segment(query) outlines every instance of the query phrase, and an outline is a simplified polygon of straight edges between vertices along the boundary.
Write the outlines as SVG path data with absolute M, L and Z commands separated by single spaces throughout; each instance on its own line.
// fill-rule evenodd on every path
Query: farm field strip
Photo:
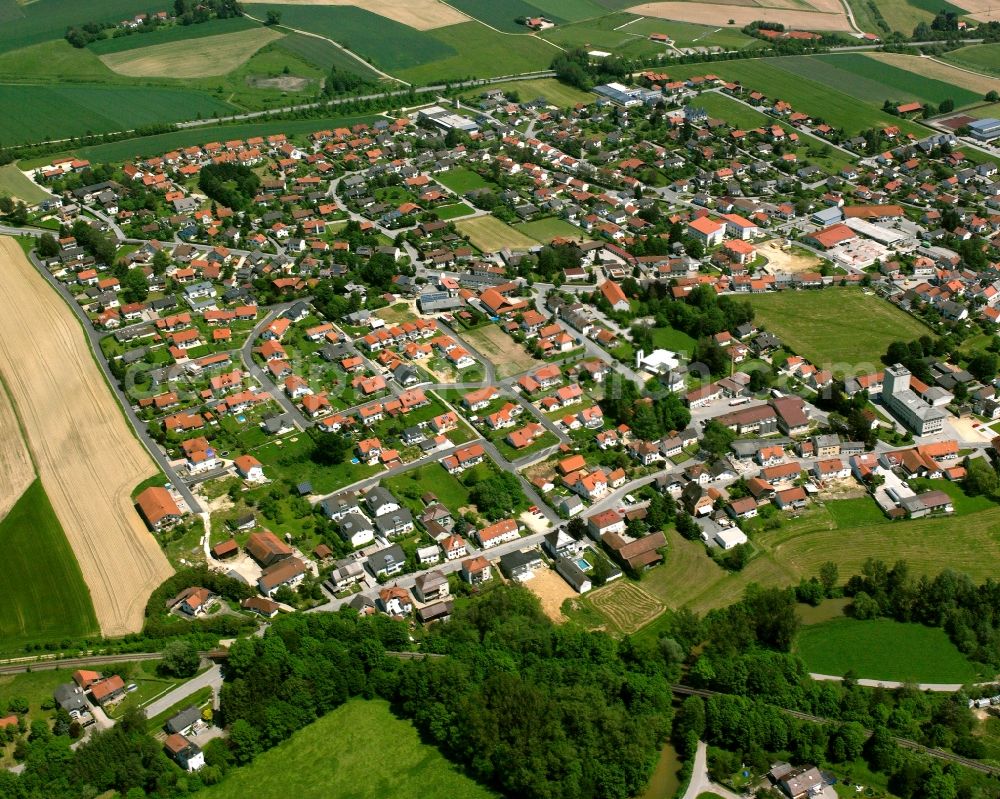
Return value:
M 953 100 L 958 107 L 979 101 L 984 93 L 970 90 L 965 81 L 957 85 L 936 78 L 923 70 L 923 65 L 929 60 L 910 56 L 901 56 L 903 61 L 873 58 L 867 54 L 847 53 L 814 56 L 813 61 L 835 66 L 838 70 L 850 73 L 865 80 L 871 80 L 884 85 L 892 92 L 891 99 L 911 97 L 936 104 L 948 99 Z M 851 88 L 851 95 L 855 94 L 853 83 L 849 81 L 832 85 Z M 901 63 L 909 64 L 913 69 L 902 68 Z
M 132 77 L 154 77 L 183 79 L 225 75 L 245 63 L 260 49 L 275 40 L 281 38 L 282 34 L 272 28 L 262 28 L 156 45 L 101 56 L 101 60 L 111 69 L 120 74 Z
M 744 6 L 696 2 L 685 2 L 681 0 L 674 2 L 650 2 L 632 6 L 628 10 L 635 14 L 707 25 L 728 26 L 731 19 L 738 28 L 763 18 L 767 21 L 781 23 L 791 28 L 807 30 L 848 32 L 852 29 L 844 13 L 831 13 L 798 9 L 769 8 L 765 11 L 758 5 Z
M 268 0 L 275 5 L 289 5 L 319 8 L 340 7 L 349 7 L 362 8 L 394 22 L 419 30 L 427 30 L 468 21 L 469 17 L 460 11 L 460 3 L 447 4 L 433 0 L 361 0 Z
M 34 466 L 22 435 L 19 421 L 9 395 L 4 385 L 0 382 L 0 521 L 4 518 L 36 478 Z
M 147 597 L 172 571 L 154 536 L 145 527 L 131 503 L 131 489 L 156 472 L 153 462 L 132 431 L 97 366 L 76 317 L 59 296 L 33 268 L 16 241 L 7 237 L 0 241 L 0 257 L 9 278 L 0 299 L 0 368 L 18 412 L 43 486 L 72 547 L 93 600 L 103 634 L 120 635 L 140 630 Z M 33 352 L 32 368 L 24 369 L 24 353 Z
M 881 53 L 877 52 L 867 55 L 871 59 L 911 72 L 919 77 L 924 77 L 949 84 L 962 87 L 976 97 L 971 102 L 981 99 L 988 92 L 997 88 L 997 79 L 986 74 L 974 74 L 967 69 L 953 66 L 935 58 L 926 58 L 894 53 Z M 989 70 L 981 67 L 980 72 Z M 957 105 L 959 98 L 954 98 Z

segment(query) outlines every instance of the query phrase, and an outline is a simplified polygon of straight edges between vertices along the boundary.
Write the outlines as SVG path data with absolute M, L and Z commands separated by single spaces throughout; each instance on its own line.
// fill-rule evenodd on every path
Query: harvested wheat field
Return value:
M 873 52 L 865 54 L 871 58 L 890 65 L 931 79 L 943 81 L 984 95 L 988 92 L 997 88 L 998 82 L 996 78 L 982 75 L 941 62 L 932 58 L 892 53 Z
M 354 6 L 390 19 L 418 30 L 429 30 L 470 21 L 469 17 L 457 9 L 436 0 L 367 0 L 363 2 L 356 0 L 268 0 L 270 4 L 279 5 L 327 6 Z
M 34 467 L 23 439 L 15 412 L 6 390 L 0 384 L 0 520 L 6 517 L 8 512 L 35 479 Z
M 145 527 L 131 503 L 131 489 L 156 472 L 152 459 L 133 434 L 99 370 L 74 313 L 33 268 L 14 239 L 0 238 L 0 260 L 6 276 L 5 289 L 0 295 L 0 371 L 16 407 L 43 486 L 75 554 L 90 592 L 102 633 L 111 636 L 140 630 L 145 604 L 152 590 L 173 572 L 154 537 Z
M 270 28 L 255 28 L 237 32 L 178 41 L 107 54 L 100 57 L 107 67 L 120 74 L 132 77 L 161 77 L 185 79 L 226 75 L 246 62 L 259 50 L 272 41 L 284 37 L 281 33 Z
M 538 569 L 534 574 L 533 578 L 525 582 L 524 586 L 537 596 L 540 600 L 543 612 L 554 622 L 561 623 L 567 620 L 561 611 L 561 607 L 565 600 L 578 595 L 561 576 L 551 569 Z
M 851 27 L 844 13 L 837 13 L 773 8 L 751 7 L 695 2 L 686 2 L 680 0 L 675 2 L 653 2 L 632 6 L 626 10 L 636 15 L 708 25 L 738 28 L 759 20 L 781 23 L 792 29 L 816 31 L 851 31 Z M 735 23 L 729 26 L 730 19 Z

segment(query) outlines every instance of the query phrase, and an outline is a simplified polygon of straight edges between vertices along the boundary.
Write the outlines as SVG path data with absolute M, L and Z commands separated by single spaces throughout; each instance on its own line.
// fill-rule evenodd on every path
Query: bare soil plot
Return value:
M 931 79 L 943 81 L 983 95 L 997 88 L 998 82 L 996 78 L 978 74 L 969 70 L 958 68 L 931 58 L 893 53 L 872 52 L 865 54 L 871 58 Z
M 561 607 L 566 599 L 577 596 L 576 591 L 557 573 L 553 570 L 545 568 L 536 571 L 534 577 L 522 584 L 540 599 L 543 612 L 556 623 L 561 623 L 568 620 L 561 612 Z
M 4 387 L 0 384 L 0 520 L 6 517 L 8 512 L 35 479 L 34 467 L 22 436 L 19 424 L 9 396 Z
M 145 604 L 151 592 L 173 571 L 153 535 L 148 531 L 131 503 L 131 489 L 156 472 L 152 459 L 133 434 L 96 364 L 75 315 L 28 262 L 18 243 L 8 237 L 0 240 L 0 260 L 7 278 L 4 291 L 0 293 L 0 369 L 21 419 L 27 443 L 36 463 L 41 481 L 75 554 L 92 597 L 102 633 L 110 637 L 140 630 Z
M 246 62 L 259 50 L 272 41 L 281 38 L 283 34 L 270 28 L 256 28 L 237 32 L 161 44 L 101 56 L 101 60 L 111 69 L 120 74 L 132 77 L 165 77 L 182 79 L 226 75 Z
M 644 626 L 661 614 L 665 609 L 665 605 L 637 585 L 622 578 L 606 587 L 590 593 L 590 602 L 596 608 L 624 633 L 631 633 Z
M 470 21 L 469 17 L 456 9 L 437 0 L 366 0 L 362 2 L 347 0 L 268 0 L 271 4 L 280 5 L 327 6 L 355 6 L 419 30 L 429 30 Z
M 783 9 L 763 9 L 758 6 L 747 7 L 725 4 L 680 2 L 651 2 L 632 6 L 626 10 L 634 14 L 706 25 L 729 27 L 729 21 L 733 20 L 736 29 L 758 20 L 781 23 L 790 28 L 803 30 L 824 31 L 850 31 L 851 27 L 845 15 L 840 13 Z
M 518 374 L 541 364 L 526 351 L 523 346 L 514 341 L 511 337 L 494 325 L 488 325 L 474 330 L 462 332 L 460 336 L 496 366 L 498 378 L 503 378 Z
M 757 247 L 758 252 L 769 260 L 765 271 L 772 273 L 793 273 L 816 270 L 820 264 L 820 259 L 811 254 L 781 249 L 780 240 L 775 239 L 765 242 Z

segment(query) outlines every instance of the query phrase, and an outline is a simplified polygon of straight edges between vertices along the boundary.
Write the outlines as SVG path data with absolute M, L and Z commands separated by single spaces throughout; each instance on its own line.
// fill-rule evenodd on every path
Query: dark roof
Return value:
M 178 733 L 194 724 L 196 722 L 201 719 L 201 713 L 200 709 L 194 706 L 189 706 L 166 721 L 165 728 L 168 733 Z

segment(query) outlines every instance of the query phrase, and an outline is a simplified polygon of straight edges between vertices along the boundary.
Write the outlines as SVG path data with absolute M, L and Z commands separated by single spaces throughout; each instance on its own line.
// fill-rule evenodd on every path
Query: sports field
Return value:
M 0 642 L 7 653 L 29 642 L 75 640 L 98 633 L 98 623 L 87 587 L 66 536 L 39 480 L 35 480 L 0 523 L 0 541 L 3 545 L 4 567 L 0 572 L 0 589 L 5 599 L 0 605 Z
M 155 466 L 124 417 L 92 355 L 79 321 L 63 300 L 31 266 L 17 241 L 6 237 L 0 241 L 0 262 L 8 278 L 0 298 L 0 369 L 18 413 L 44 489 L 72 547 L 93 600 L 101 630 L 106 635 L 121 635 L 140 630 L 148 596 L 172 571 L 154 536 L 146 530 L 131 502 L 132 488 L 155 472 Z M 31 369 L 23 368 L 27 352 L 31 353 Z
M 141 87 L 88 84 L 53 84 L 40 85 L 18 84 L 0 85 L 0 108 L 19 109 L 18 115 L 8 114 L 0 116 L 0 145 L 5 145 L 129 129 L 149 124 L 191 120 L 200 116 L 206 118 L 233 113 L 233 106 L 205 92 L 181 88 Z
M 889 344 L 897 340 L 909 341 L 929 332 L 923 324 L 881 298 L 863 293 L 860 289 L 835 287 L 817 291 L 785 292 L 751 296 L 747 299 L 755 310 L 756 321 L 771 331 L 819 368 L 828 368 L 831 364 L 843 371 L 861 364 L 878 365 Z M 856 325 L 863 325 L 864 335 L 859 335 Z
M 538 246 L 538 242 L 513 228 L 493 216 L 483 216 L 475 219 L 457 222 L 456 226 L 460 234 L 466 236 L 474 246 L 483 252 L 495 252 L 505 247 L 513 249 L 528 249 Z
M 245 63 L 256 51 L 283 35 L 272 28 L 255 28 L 236 32 L 183 40 L 102 55 L 101 59 L 112 71 L 131 77 L 154 77 L 182 79 L 225 75 Z
M 812 673 L 841 676 L 851 670 L 861 678 L 923 683 L 965 683 L 977 679 L 977 669 L 953 644 L 942 629 L 926 627 L 918 624 L 905 624 L 886 619 L 864 620 L 841 618 L 803 628 L 796 639 L 795 650 Z
M 387 797 L 419 796 L 423 799 L 490 799 L 494 794 L 462 774 L 434 748 L 422 743 L 413 725 L 393 716 L 386 701 L 355 699 L 336 709 L 293 735 L 289 740 L 257 757 L 250 765 L 234 770 L 219 784 L 195 794 L 198 799 L 241 799 L 250 795 L 257 799 L 327 799 L 331 797 L 349 797 L 353 799 L 383 799 Z
M 575 241 L 586 241 L 592 238 L 582 229 L 562 219 L 551 217 L 529 222 L 521 223 L 514 226 L 515 229 L 543 244 L 547 244 L 556 238 L 571 239 Z

